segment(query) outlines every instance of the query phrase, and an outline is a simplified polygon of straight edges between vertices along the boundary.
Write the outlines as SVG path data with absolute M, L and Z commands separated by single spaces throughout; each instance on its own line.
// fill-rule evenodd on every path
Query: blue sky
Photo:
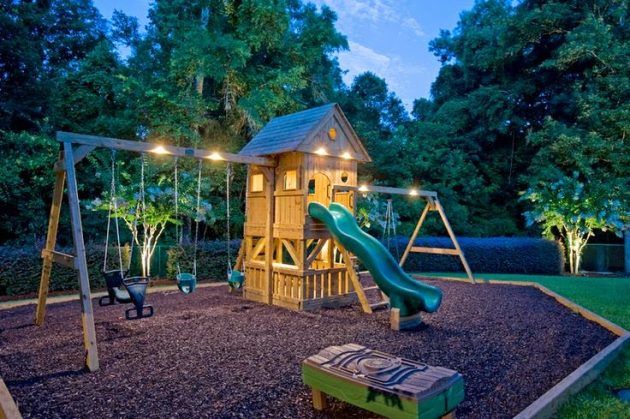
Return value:
M 337 29 L 348 37 L 350 50 L 339 54 L 341 68 L 348 70 L 344 80 L 349 84 L 356 75 L 366 71 L 372 71 L 387 81 L 388 85 L 403 101 L 409 109 L 415 98 L 429 96 L 430 86 L 438 73 L 440 65 L 436 58 L 428 51 L 428 45 L 431 40 L 438 36 L 440 29 L 453 29 L 458 21 L 460 12 L 473 6 L 475 0 L 310 0 L 319 6 L 325 4 L 335 10 L 338 16 Z M 95 4 L 106 18 L 110 18 L 114 9 L 121 10 L 127 14 L 138 17 L 142 26 L 146 24 L 150 0 L 94 0 Z

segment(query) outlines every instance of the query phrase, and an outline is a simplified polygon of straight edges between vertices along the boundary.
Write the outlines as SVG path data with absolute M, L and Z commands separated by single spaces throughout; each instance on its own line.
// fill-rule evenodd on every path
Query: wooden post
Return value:
M 339 250 L 342 254 L 343 260 L 346 266 L 347 273 L 349 276 L 362 307 L 363 311 L 369 314 L 373 312 L 372 308 L 366 296 L 362 286 L 360 282 L 360 279 L 352 264 L 350 257 L 350 253 L 339 243 L 335 242 L 331 240 L 329 245 L 332 247 L 334 242 Z
M 466 272 L 468 277 L 472 283 L 476 283 L 474 277 L 468 264 L 466 260 L 463 252 L 452 229 L 442 206 L 437 198 L 435 198 L 435 206 L 451 239 L 453 243 L 455 248 L 458 252 L 461 262 Z
M 91 371 L 95 371 L 99 369 L 99 362 L 91 296 L 85 246 L 83 236 L 77 184 L 73 154 L 72 143 L 64 142 L 64 156 L 66 173 L 68 186 L 67 189 L 75 253 L 75 266 L 78 271 L 82 312 L 83 336 L 86 353 L 85 365 Z
M 0 377 L 0 419 L 21 419 L 22 417 L 17 406 L 4 382 Z
M 275 196 L 274 198 L 275 170 L 272 168 L 261 168 L 266 180 L 265 195 L 266 193 L 266 216 L 265 233 L 266 237 L 265 250 L 265 275 L 267 299 L 267 304 L 272 304 L 273 298 L 273 261 L 274 247 L 273 228 L 274 216 Z
M 421 227 L 425 220 L 429 210 L 431 206 L 431 202 L 427 202 L 427 204 L 424 209 L 418 222 L 408 243 L 403 255 L 400 260 L 399 265 L 401 267 L 403 266 L 409 254 Z
M 313 388 L 312 389 L 312 398 L 313 408 L 316 410 L 320 411 L 326 409 L 327 405 L 326 394 L 317 389 Z
M 37 307 L 35 317 L 35 324 L 40 326 L 44 323 L 47 297 L 49 289 L 49 283 L 51 275 L 53 262 L 53 252 L 55 249 L 63 195 L 66 173 L 62 170 L 58 170 L 56 175 L 53 193 L 53 198 L 49 217 L 47 237 L 43 254 L 42 269 L 39 290 Z

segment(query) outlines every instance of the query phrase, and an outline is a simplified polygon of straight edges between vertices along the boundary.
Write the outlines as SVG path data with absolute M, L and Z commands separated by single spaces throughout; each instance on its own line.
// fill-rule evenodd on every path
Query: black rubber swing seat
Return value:
M 144 305 L 145 296 L 149 281 L 149 277 L 129 277 L 124 279 L 123 278 L 123 283 L 126 288 L 134 307 L 130 308 L 125 311 L 125 316 L 127 320 L 146 318 L 153 316 L 154 312 L 152 305 Z M 135 315 L 131 314 L 135 311 Z
M 106 283 L 108 295 L 104 296 L 99 299 L 99 305 L 104 306 L 113 305 L 117 303 L 121 303 L 126 304 L 132 301 L 130 296 L 123 286 L 123 281 L 129 271 L 126 270 L 103 271 L 103 277 Z

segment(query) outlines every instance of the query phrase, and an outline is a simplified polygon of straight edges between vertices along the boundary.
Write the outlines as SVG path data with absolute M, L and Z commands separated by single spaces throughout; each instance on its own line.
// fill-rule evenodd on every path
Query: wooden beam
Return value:
M 445 255 L 460 255 L 459 251 L 457 249 L 441 248 L 422 247 L 418 246 L 411 246 L 411 252 L 416 253 L 438 254 Z
M 319 240 L 315 247 L 312 251 L 307 257 L 305 264 L 305 269 L 309 268 L 312 263 L 317 257 L 329 239 L 319 239 Z
M 405 195 L 413 197 L 430 197 L 432 198 L 437 197 L 437 192 L 422 190 L 417 190 L 413 188 L 402 188 L 371 185 L 354 186 L 334 185 L 334 191 L 357 191 L 361 193 L 376 193 L 400 195 Z
M 243 266 L 243 262 L 245 254 L 245 247 L 246 247 L 245 243 L 245 239 L 244 238 L 241 242 L 237 256 L 235 263 L 232 269 L 236 271 L 244 271 Z
M 92 151 L 96 148 L 96 146 L 90 145 L 81 145 L 73 150 L 74 158 L 74 163 L 75 165 L 83 159 Z M 57 171 L 61 171 L 65 170 L 65 162 L 61 159 L 55 163 L 54 170 Z
M 214 156 L 216 160 L 236 163 L 251 164 L 273 167 L 276 165 L 275 160 L 264 157 L 247 156 L 219 151 L 213 150 L 180 147 L 169 145 L 161 145 L 152 143 L 89 135 L 58 131 L 57 136 L 58 141 L 119 150 L 123 150 L 141 153 L 148 153 L 163 154 L 180 157 L 187 157 L 200 159 L 211 158 Z M 158 145 L 161 146 L 160 153 L 154 151 Z
M 352 265 L 351 258 L 349 253 L 339 242 L 335 242 L 337 247 L 342 254 L 343 260 L 346 266 L 347 273 L 349 276 L 362 307 L 363 311 L 369 314 L 373 312 L 370 304 L 366 297 L 361 284 L 358 276 Z
M 249 259 L 252 260 L 256 259 L 262 250 L 265 245 L 268 239 L 263 237 L 262 239 L 261 237 L 253 248 L 250 256 Z
M 447 218 L 444 210 L 441 204 L 436 197 L 433 203 L 439 214 L 453 244 L 458 253 L 461 262 L 466 272 L 468 277 L 472 283 L 476 283 L 474 277 L 465 257 L 464 253 L 461 248 Z
M 74 163 L 72 144 L 67 141 L 64 145 L 64 159 L 66 163 L 66 172 L 68 183 L 67 191 L 69 204 L 73 239 L 76 256 L 75 262 L 78 271 L 81 302 L 84 346 L 86 350 L 86 355 L 85 364 L 89 371 L 95 371 L 99 369 L 99 363 L 95 328 L 88 271 L 80 210 L 80 204 Z
M 17 406 L 4 382 L 0 377 L 0 419 L 21 419 L 22 417 Z
M 60 214 L 63 197 L 66 175 L 65 171 L 56 172 L 51 208 L 49 216 L 47 236 L 46 242 L 44 250 L 50 252 L 55 251 Z M 44 323 L 47 297 L 49 289 L 49 283 L 52 271 L 53 259 L 52 254 L 48 253 L 43 259 L 38 296 L 38 300 L 35 317 L 35 324 L 40 326 Z
M 300 259 L 294 247 L 291 242 L 285 239 L 282 239 L 281 242 L 293 260 L 295 266 L 299 267 L 300 263 Z
M 274 247 L 273 229 L 275 205 L 274 188 L 275 190 L 275 171 L 271 169 L 267 169 L 262 172 L 265 173 L 266 180 L 265 184 L 266 206 L 265 237 L 266 237 L 265 258 L 265 275 L 267 299 L 267 304 L 272 304 L 273 300 L 273 261 Z
M 53 262 L 70 268 L 75 269 L 76 267 L 75 260 L 75 256 L 61 252 L 55 251 L 50 251 L 46 249 L 43 249 L 41 254 L 42 258 L 51 257 Z
M 409 254 L 422 225 L 423 225 L 431 205 L 430 203 L 427 203 L 424 208 L 419 220 L 413 232 L 404 252 L 400 260 L 399 265 L 402 268 Z

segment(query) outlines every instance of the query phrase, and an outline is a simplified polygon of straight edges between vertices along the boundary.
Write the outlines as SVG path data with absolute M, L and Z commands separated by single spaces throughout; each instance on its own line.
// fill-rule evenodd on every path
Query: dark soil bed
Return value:
M 309 391 L 301 382 L 300 361 L 325 347 L 352 342 L 400 356 L 457 370 L 464 375 L 467 397 L 456 412 L 458 417 L 512 417 L 613 340 L 611 333 L 575 314 L 535 289 L 526 287 L 430 281 L 442 288 L 445 294 L 443 305 L 437 313 L 424 316 L 425 324 L 419 330 L 399 333 L 390 330 L 387 311 L 366 315 L 357 307 L 308 313 L 295 313 L 280 308 L 253 303 L 227 293 L 224 287 L 199 289 L 191 295 L 153 293 L 147 298 L 157 311 L 153 318 L 130 322 L 122 319 L 123 306 L 95 307 L 95 313 L 101 368 L 97 373 L 84 373 L 79 302 L 50 305 L 45 326 L 38 328 L 32 325 L 34 305 L 0 312 L 0 372 L 25 417 L 276 417 L 297 418 L 318 416 L 311 408 Z M 340 402 L 332 402 L 323 415 L 341 417 L 365 417 L 367 412 Z

